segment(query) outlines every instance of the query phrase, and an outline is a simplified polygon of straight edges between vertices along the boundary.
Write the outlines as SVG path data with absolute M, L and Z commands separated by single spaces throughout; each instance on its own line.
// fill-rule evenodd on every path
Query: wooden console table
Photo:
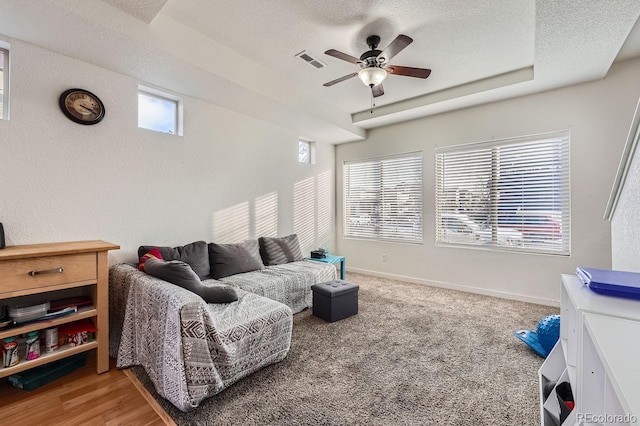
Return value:
M 24 296 L 47 301 L 57 298 L 55 292 L 68 289 L 76 289 L 92 299 L 92 306 L 80 308 L 78 312 L 46 321 L 32 322 L 19 326 L 0 329 L 0 339 L 58 326 L 87 318 L 92 320 L 97 330 L 95 341 L 72 347 L 65 345 L 50 353 L 43 352 L 40 357 L 33 360 L 22 359 L 16 366 L 0 369 L 0 378 L 92 349 L 97 350 L 97 372 L 102 373 L 109 370 L 108 346 L 109 342 L 108 279 L 108 251 L 119 249 L 119 246 L 101 240 L 10 246 L 0 250 L 0 305 L 11 304 L 21 299 L 4 300 Z

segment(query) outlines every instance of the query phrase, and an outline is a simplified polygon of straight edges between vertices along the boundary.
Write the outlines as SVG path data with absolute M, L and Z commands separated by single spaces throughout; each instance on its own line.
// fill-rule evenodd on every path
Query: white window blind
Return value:
M 436 243 L 488 247 L 499 247 L 513 250 L 568 255 L 570 251 L 570 179 L 569 130 L 550 134 L 446 147 L 436 149 Z
M 423 238 L 422 225 L 423 192 L 422 175 L 422 152 L 387 157 L 345 162 L 343 166 L 344 196 L 344 236 L 348 237 L 417 243 L 421 243 Z

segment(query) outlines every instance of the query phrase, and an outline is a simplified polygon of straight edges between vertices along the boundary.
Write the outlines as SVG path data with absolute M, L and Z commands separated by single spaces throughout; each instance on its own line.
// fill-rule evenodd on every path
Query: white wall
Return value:
M 297 160 L 298 136 L 295 132 L 189 97 L 184 98 L 184 137 L 175 137 L 137 128 L 137 87 L 141 81 L 14 39 L 0 37 L 11 43 L 11 119 L 0 121 L 0 220 L 4 225 L 8 245 L 90 239 L 101 239 L 121 245 L 122 249 L 111 254 L 110 262 L 133 260 L 140 244 L 179 245 L 198 240 L 226 242 L 270 234 L 285 235 L 295 231 L 300 233 L 303 251 L 320 246 L 331 246 L 333 241 L 334 146 L 318 144 L 316 165 L 299 164 Z M 70 87 L 85 88 L 100 96 L 106 107 L 106 116 L 102 122 L 93 126 L 79 125 L 67 119 L 58 108 L 58 96 Z M 188 79 L 190 75 L 176 75 L 176 79 Z
M 611 236 L 609 223 L 602 218 L 640 88 L 640 60 L 615 65 L 604 80 L 569 87 L 543 93 L 452 112 L 370 131 L 367 140 L 338 146 L 336 150 L 337 180 L 337 217 L 342 218 L 342 161 L 395 153 L 422 150 L 424 155 L 424 245 L 371 242 L 342 238 L 342 221 L 337 222 L 337 250 L 347 257 L 347 268 L 376 274 L 399 276 L 415 281 L 542 303 L 558 304 L 560 273 L 573 273 L 576 266 L 611 267 Z M 484 250 L 434 247 L 434 147 L 541 133 L 565 129 L 571 129 L 571 186 L 572 208 L 571 222 L 572 248 L 570 257 L 522 254 Z M 387 254 L 388 262 L 382 262 L 382 253 Z

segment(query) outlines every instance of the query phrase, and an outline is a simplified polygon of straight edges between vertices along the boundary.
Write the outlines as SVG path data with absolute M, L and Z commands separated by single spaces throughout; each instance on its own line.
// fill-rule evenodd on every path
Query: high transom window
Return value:
M 569 130 L 549 134 L 445 147 L 436 149 L 436 244 L 447 245 L 458 245 L 566 255 L 570 254 L 570 193 Z
M 304 140 L 298 140 L 298 161 L 302 163 L 313 164 L 315 163 L 315 142 L 308 141 Z
M 344 162 L 343 166 L 344 198 L 344 236 L 348 238 L 359 238 L 416 243 L 422 243 L 423 237 L 422 211 L 423 207 L 423 189 L 422 176 L 423 163 L 421 151 L 400 155 Z
M 138 127 L 159 132 L 182 136 L 182 98 L 159 90 L 143 86 L 139 86 L 138 99 Z
M 8 97 L 9 81 L 9 49 L 3 48 L 0 44 L 0 119 L 8 119 L 8 111 L 9 113 L 8 105 L 9 95 Z

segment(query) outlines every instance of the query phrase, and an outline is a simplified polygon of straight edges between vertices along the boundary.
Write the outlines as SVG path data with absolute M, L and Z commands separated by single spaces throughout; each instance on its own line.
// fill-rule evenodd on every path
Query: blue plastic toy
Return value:
M 529 330 L 520 330 L 513 333 L 515 336 L 524 342 L 538 354 L 543 357 L 546 358 L 557 342 L 559 338 L 560 330 L 560 315 L 550 315 L 540 320 L 538 323 L 536 332 Z

